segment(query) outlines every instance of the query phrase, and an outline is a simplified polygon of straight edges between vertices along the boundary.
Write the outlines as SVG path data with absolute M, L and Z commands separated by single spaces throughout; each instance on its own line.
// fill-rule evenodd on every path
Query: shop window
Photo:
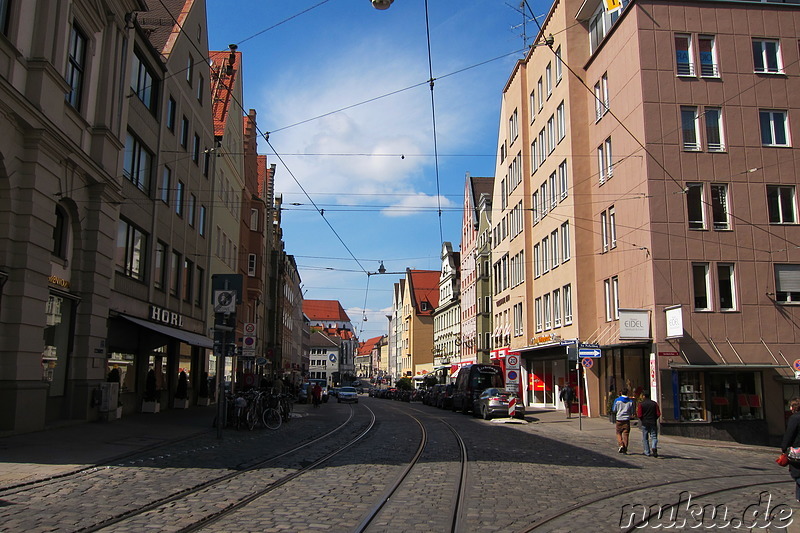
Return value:
M 67 360 L 71 347 L 72 331 L 71 327 L 74 303 L 70 298 L 60 294 L 50 293 L 45 309 L 46 323 L 43 335 L 44 341 L 44 348 L 42 352 L 42 380 L 49 383 L 49 396 L 64 396 L 68 364 Z
M 713 421 L 736 420 L 760 420 L 764 418 L 762 385 L 760 372 L 739 372 L 721 373 L 709 372 L 706 376 L 706 383 L 709 396 L 709 409 Z
M 107 368 L 107 374 L 116 369 L 120 375 L 120 392 L 136 392 L 136 379 L 134 363 L 135 359 L 135 354 L 122 352 L 110 352 Z
M 679 404 L 680 410 L 680 421 L 705 421 L 706 417 L 702 377 L 699 372 L 680 372 Z

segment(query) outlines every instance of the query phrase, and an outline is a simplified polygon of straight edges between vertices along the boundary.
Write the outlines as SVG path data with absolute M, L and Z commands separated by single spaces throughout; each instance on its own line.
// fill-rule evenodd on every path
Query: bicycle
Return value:
M 280 408 L 280 398 L 276 395 L 265 396 L 265 401 L 266 405 L 263 410 L 262 417 L 263 422 L 266 427 L 272 430 L 276 430 L 280 427 L 283 420 Z

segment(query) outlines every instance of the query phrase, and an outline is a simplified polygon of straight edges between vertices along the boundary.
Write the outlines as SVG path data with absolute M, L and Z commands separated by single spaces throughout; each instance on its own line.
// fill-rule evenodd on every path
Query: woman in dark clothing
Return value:
M 800 398 L 796 397 L 789 401 L 789 407 L 792 413 L 788 420 L 786 431 L 782 440 L 781 449 L 783 453 L 788 453 L 789 447 L 800 447 Z M 800 463 L 794 461 L 790 461 L 789 466 L 790 475 L 795 480 L 796 486 L 796 500 L 800 503 Z

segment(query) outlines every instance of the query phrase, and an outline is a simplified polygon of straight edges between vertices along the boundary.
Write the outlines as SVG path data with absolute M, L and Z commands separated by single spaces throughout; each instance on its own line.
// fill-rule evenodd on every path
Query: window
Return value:
M 149 190 L 149 178 L 153 155 L 149 150 L 144 147 L 139 139 L 134 136 L 129 132 L 127 136 L 125 149 L 123 171 L 124 176 L 142 191 L 148 194 Z
M 161 241 L 157 241 L 155 249 L 155 255 L 153 263 L 153 287 L 163 291 L 166 285 L 165 278 L 167 270 L 166 269 L 167 245 Z
M 784 111 L 764 110 L 760 110 L 759 115 L 761 131 L 762 144 L 766 146 L 789 146 L 789 141 L 787 123 L 787 113 Z
M 532 195 L 532 211 L 533 225 L 536 225 L 539 221 L 539 209 L 538 205 L 539 200 L 538 196 L 539 192 L 534 192 Z
M 540 277 L 541 273 L 541 265 L 540 260 L 541 262 L 540 251 L 540 244 L 534 244 L 534 274 L 535 278 Z
M 723 134 L 722 119 L 721 109 L 706 107 L 704 111 L 706 130 L 706 138 L 707 150 L 710 152 L 719 152 L 725 150 Z
M 697 107 L 686 107 L 682 106 L 680 110 L 681 118 L 682 142 L 683 150 L 690 151 L 696 151 L 700 150 L 699 138 L 697 124 Z
M 677 76 L 694 76 L 693 52 L 691 35 L 683 34 L 675 34 L 675 45 Z
M 539 193 L 540 197 L 541 205 L 540 203 L 541 209 L 541 217 L 544 218 L 549 210 L 549 206 L 547 192 L 547 183 L 545 180 L 540 187 Z
M 535 114 L 534 111 L 537 109 L 536 104 L 536 91 L 532 90 L 529 97 L 529 107 L 531 114 L 531 122 L 532 124 L 535 118 Z
M 202 105 L 203 101 L 204 87 L 204 78 L 200 75 L 198 78 L 198 83 L 197 88 L 196 95 L 198 102 Z
M 553 327 L 556 328 L 561 327 L 562 323 L 561 318 L 561 297 L 559 289 L 555 289 L 552 294 L 553 312 Z
M 186 149 L 188 145 L 189 126 L 189 122 L 187 117 L 183 115 L 181 124 L 180 143 L 183 148 Z
M 546 160 L 547 152 L 545 130 L 546 129 L 542 128 L 538 135 L 539 157 L 539 161 L 540 165 Z
M 701 230 L 705 228 L 705 220 L 704 213 L 705 213 L 703 183 L 687 183 L 686 189 L 687 209 L 689 229 Z
M 800 265 L 794 264 L 775 264 L 775 278 L 776 300 L 781 303 L 796 303 L 800 302 Z
M 541 298 L 535 298 L 535 329 L 537 333 L 542 331 L 543 327 L 542 318 L 542 302 Z
M 152 113 L 156 113 L 157 103 L 157 92 L 155 82 L 156 79 L 152 71 L 144 61 L 137 50 L 134 52 L 131 76 L 131 88 L 138 98 Z
M 165 165 L 162 175 L 161 185 L 160 198 L 165 204 L 169 205 L 169 194 L 171 183 L 171 169 Z
M 192 86 L 193 80 L 194 62 L 193 58 L 190 53 L 187 58 L 186 75 L 186 80 L 190 86 Z
M 601 186 L 607 180 L 611 178 L 613 174 L 613 169 L 611 143 L 611 138 L 609 137 L 598 149 L 599 180 Z
M 719 77 L 719 69 L 716 54 L 715 40 L 714 36 L 706 35 L 699 35 L 698 40 L 700 75 L 702 77 Z
M 551 115 L 547 123 L 547 139 L 548 147 L 547 145 L 548 154 L 553 152 L 556 143 L 555 140 L 556 136 L 555 127 L 555 119 L 553 115 Z
M 551 315 L 552 311 L 551 304 L 551 298 L 550 294 L 544 294 L 543 297 L 542 303 L 544 318 L 544 330 L 551 330 Z
M 538 145 L 537 141 L 535 138 L 531 144 L 531 160 L 532 174 L 537 170 L 539 166 Z
M 167 127 L 170 131 L 174 133 L 176 114 L 176 102 L 172 96 L 169 96 L 167 104 L 166 123 Z
M 55 211 L 55 224 L 53 228 L 52 239 L 53 243 L 51 251 L 53 256 L 63 259 L 68 259 L 69 233 L 69 218 L 64 208 L 56 204 Z
M 550 268 L 549 251 L 549 238 L 545 236 L 541 242 L 542 264 L 542 270 L 543 274 L 549 272 Z
M 250 220 L 249 227 L 251 231 L 258 231 L 259 224 L 258 219 L 259 221 L 259 213 L 258 209 L 250 209 Z
M 568 220 L 561 225 L 561 247 L 562 261 L 567 262 L 571 257 L 569 224 Z
M 560 45 L 556 50 L 555 53 L 556 58 L 555 63 L 556 85 L 561 81 L 563 73 L 563 68 L 561 47 Z
M 537 83 L 537 87 L 536 91 L 538 96 L 538 111 L 542 110 L 544 102 L 544 92 L 543 81 L 540 76 Z
M 769 220 L 770 223 L 779 224 L 793 224 L 797 222 L 795 195 L 795 186 L 783 186 L 767 185 L 767 197 Z
M 563 286 L 563 301 L 564 321 L 564 325 L 568 325 L 572 324 L 573 320 L 572 308 L 571 293 L 571 284 Z
M 205 236 L 206 208 L 205 206 L 201 205 L 199 210 L 198 227 L 198 232 L 200 236 Z
M 727 184 L 711 184 L 712 213 L 713 227 L 716 230 L 730 230 L 728 206 L 728 188 Z
M 195 305 L 198 307 L 202 307 L 203 303 L 203 299 L 204 289 L 205 284 L 204 269 L 198 266 L 197 269 L 197 288 L 195 300 Z
M 203 153 L 203 175 L 208 178 L 210 167 L 210 153 L 208 149 L 206 149 Z
M 511 116 L 509 120 L 509 134 L 510 144 L 516 140 L 518 136 L 518 113 L 516 109 L 515 109 Z
M 558 174 L 559 172 L 560 192 L 560 199 L 563 200 L 567 198 L 568 194 L 569 187 L 568 183 L 567 166 L 567 161 L 565 160 L 559 165 Z
M 179 216 L 183 216 L 183 201 L 184 185 L 182 181 L 178 181 L 176 186 L 175 203 L 175 213 Z
M 607 322 L 611 321 L 613 316 L 612 311 L 613 313 L 611 300 L 612 296 L 611 289 L 611 282 L 609 278 L 604 281 L 604 290 L 605 312 L 605 321 Z
M 196 196 L 193 194 L 189 194 L 188 203 L 188 209 L 187 216 L 189 225 L 193 227 L 195 223 Z
M 607 113 L 610 109 L 610 103 L 608 83 L 608 77 L 607 73 L 604 73 L 601 78 L 602 95 L 603 107 L 603 114 Z
M 558 230 L 554 230 L 556 231 L 551 232 L 550 238 L 551 248 L 551 264 L 553 270 L 558 267 L 560 263 L 559 258 L 559 247 Z
M 66 79 L 70 89 L 66 96 L 67 102 L 75 109 L 80 110 L 83 92 L 84 76 L 86 65 L 86 52 L 87 38 L 83 32 L 73 23 L 70 34 Z M 0 7 L 0 14 L 2 17 L 3 29 L 7 25 L 8 3 L 4 1 Z
M 783 68 L 779 41 L 775 40 L 753 40 L 754 71 L 758 73 L 783 73 Z
M 600 227 L 601 238 L 602 252 L 604 253 L 609 250 L 609 240 L 607 222 L 607 212 L 603 210 L 600 214 Z
M 764 420 L 764 415 L 762 381 L 762 373 L 750 371 L 738 372 L 709 372 L 705 373 L 705 383 L 710 399 L 708 403 L 712 421 L 731 420 L 737 421 L 744 420 Z
M 199 135 L 195 133 L 193 138 L 192 155 L 192 161 L 197 165 L 199 165 L 200 141 Z
M 550 205 L 551 209 L 555 209 L 557 207 L 559 198 L 558 195 L 558 189 L 557 176 L 555 170 L 549 177 L 550 199 Z
M 514 305 L 513 313 L 514 329 L 514 336 L 519 337 L 523 332 L 523 309 L 522 302 Z
M 616 223 L 616 218 L 614 205 L 608 208 L 609 238 L 609 242 L 611 250 L 612 249 L 616 248 L 617 244 Z
M 709 263 L 692 263 L 692 269 L 693 277 L 694 311 L 706 311 L 710 310 L 710 292 Z
M 124 219 L 120 219 L 118 230 L 116 254 L 116 268 L 119 273 L 126 276 L 140 281 L 144 280 L 146 263 L 147 235 L 139 228 Z
M 595 118 L 596 122 L 600 120 L 604 113 L 604 108 L 602 100 L 602 89 L 599 82 L 594 86 L 595 104 Z
M 184 257 L 183 265 L 182 282 L 182 293 L 184 301 L 191 302 L 193 294 L 193 274 L 194 265 L 192 261 Z
M 566 129 L 565 114 L 565 105 L 563 101 L 558 106 L 556 115 L 557 119 L 557 138 L 559 142 L 565 138 Z
M 546 77 L 547 97 L 549 98 L 552 93 L 553 84 L 552 75 L 552 68 L 551 63 L 548 63 L 546 67 L 546 72 L 545 79 Z
M 0 34 L 8 35 L 9 12 L 11 0 L 0 0 Z
M 718 287 L 719 307 L 721 311 L 731 311 L 736 309 L 734 272 L 734 264 L 717 264 L 717 279 Z
M 180 285 L 180 276 L 181 254 L 173 250 L 170 261 L 170 293 L 175 296 L 178 296 Z
M 257 258 L 256 254 L 248 254 L 248 276 L 252 277 L 256 276 Z

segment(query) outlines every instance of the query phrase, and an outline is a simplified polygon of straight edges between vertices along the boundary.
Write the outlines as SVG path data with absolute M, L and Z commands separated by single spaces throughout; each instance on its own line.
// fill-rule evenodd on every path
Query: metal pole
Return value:
M 579 417 L 579 430 L 583 431 L 582 430 L 582 399 L 583 383 L 581 367 L 582 367 L 579 356 L 577 364 L 576 362 L 578 381 L 578 391 Z

